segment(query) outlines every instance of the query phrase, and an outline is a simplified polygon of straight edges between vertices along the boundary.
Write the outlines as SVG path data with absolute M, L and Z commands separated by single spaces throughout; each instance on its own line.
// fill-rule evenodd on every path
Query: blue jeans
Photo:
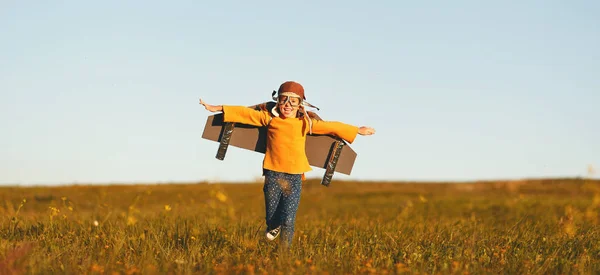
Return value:
M 273 229 L 281 225 L 281 238 L 289 247 L 292 243 L 294 233 L 296 213 L 299 205 L 302 183 L 301 175 L 297 174 L 290 174 L 272 171 L 264 169 L 265 183 L 263 189 L 265 200 L 267 230 Z

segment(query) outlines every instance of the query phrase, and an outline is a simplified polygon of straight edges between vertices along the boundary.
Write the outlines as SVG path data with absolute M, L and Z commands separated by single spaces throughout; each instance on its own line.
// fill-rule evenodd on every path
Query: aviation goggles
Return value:
M 292 107 L 296 107 L 300 106 L 301 102 L 301 100 L 299 97 L 295 97 L 291 96 L 280 95 L 277 100 L 279 105 L 284 105 L 289 102 Z
M 277 97 L 274 95 L 278 92 L 273 90 L 272 95 L 272 99 L 276 101 L 278 105 L 285 105 L 288 101 L 292 107 L 297 107 L 301 105 L 308 106 L 320 110 L 319 108 L 307 102 L 302 100 L 298 97 L 294 97 L 283 95 L 279 95 L 281 96 Z

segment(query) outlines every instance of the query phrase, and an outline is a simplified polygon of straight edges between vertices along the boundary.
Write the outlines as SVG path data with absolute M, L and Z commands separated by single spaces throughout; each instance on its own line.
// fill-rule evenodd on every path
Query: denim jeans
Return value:
M 294 233 L 296 213 L 299 205 L 300 197 L 302 186 L 301 174 L 290 174 L 272 171 L 264 169 L 265 183 L 263 189 L 265 201 L 267 230 L 273 229 L 281 225 L 281 231 L 280 236 L 287 246 L 291 246 Z

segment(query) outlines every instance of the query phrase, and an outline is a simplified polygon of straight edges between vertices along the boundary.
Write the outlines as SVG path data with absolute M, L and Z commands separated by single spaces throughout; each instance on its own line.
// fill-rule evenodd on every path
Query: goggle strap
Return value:
M 315 109 L 320 110 L 319 108 L 311 104 L 306 101 L 303 101 L 302 104 L 306 106 L 308 106 L 312 108 L 317 108 Z

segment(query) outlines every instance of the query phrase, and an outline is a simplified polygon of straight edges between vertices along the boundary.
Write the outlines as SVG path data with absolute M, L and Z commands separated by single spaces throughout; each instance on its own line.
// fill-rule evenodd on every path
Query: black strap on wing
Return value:
M 345 144 L 344 140 L 338 139 L 337 140 L 337 141 L 333 143 L 328 161 L 326 165 L 326 171 L 321 182 L 321 184 L 328 187 L 330 184 L 340 155 Z
M 224 124 L 223 133 L 221 138 L 219 147 L 217 153 L 216 158 L 220 160 L 224 160 L 227 149 L 230 143 L 233 131 L 235 127 L 235 123 L 229 122 Z

